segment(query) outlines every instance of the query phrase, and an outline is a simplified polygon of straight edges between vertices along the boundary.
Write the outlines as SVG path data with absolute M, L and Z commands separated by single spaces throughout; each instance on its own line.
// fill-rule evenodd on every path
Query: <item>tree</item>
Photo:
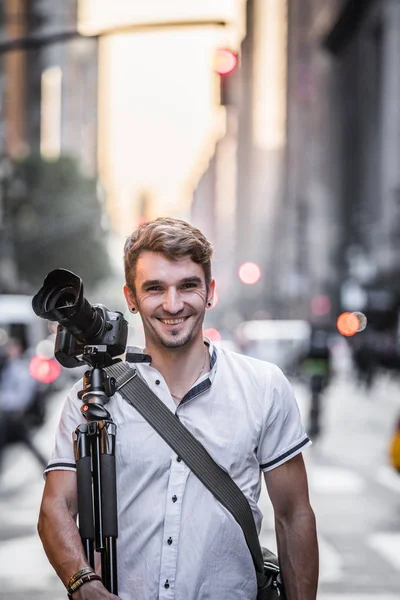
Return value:
M 110 264 L 107 248 L 107 232 L 105 226 L 104 212 L 97 195 L 98 183 L 95 179 L 86 177 L 80 172 L 77 161 L 72 157 L 64 156 L 55 162 L 46 162 L 36 155 L 30 155 L 14 164 L 13 181 L 20 181 L 18 196 L 7 202 L 8 215 L 15 247 L 15 256 L 19 277 L 36 288 L 41 285 L 48 272 L 57 268 L 65 268 L 78 274 L 89 287 L 94 285 L 110 273 Z

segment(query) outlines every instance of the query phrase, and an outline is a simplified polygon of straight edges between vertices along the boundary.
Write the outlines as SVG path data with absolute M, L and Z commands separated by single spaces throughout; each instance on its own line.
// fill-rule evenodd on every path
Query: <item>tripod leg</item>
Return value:
M 95 569 L 94 550 L 94 533 L 93 510 L 92 476 L 91 469 L 91 456 L 90 441 L 88 435 L 88 425 L 82 424 L 77 427 L 75 434 L 74 444 L 77 472 L 78 502 L 79 529 L 86 556 L 91 567 Z
M 107 564 L 107 589 L 112 593 L 118 595 L 117 584 L 117 564 L 116 541 L 118 534 L 117 509 L 116 475 L 115 458 L 115 441 L 116 427 L 114 423 L 110 422 L 103 422 L 100 430 L 101 450 L 100 460 L 102 476 L 101 481 L 103 532 L 105 544 L 105 552 Z

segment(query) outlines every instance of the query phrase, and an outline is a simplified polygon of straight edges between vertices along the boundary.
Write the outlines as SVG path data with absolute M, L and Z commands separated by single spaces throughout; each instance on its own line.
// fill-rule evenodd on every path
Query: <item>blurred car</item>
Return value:
M 18 338 L 22 343 L 25 355 L 30 359 L 30 373 L 38 381 L 38 397 L 37 402 L 42 404 L 50 392 L 62 386 L 61 367 L 54 357 L 54 347 L 51 341 L 51 331 L 48 322 L 36 316 L 32 309 L 32 298 L 28 295 L 2 294 L 0 298 L 0 373 L 6 357 L 5 350 L 8 338 Z M 45 409 L 37 407 L 37 411 Z
M 280 367 L 285 374 L 294 376 L 298 374 L 299 359 L 309 348 L 311 333 L 311 326 L 306 320 L 277 320 L 255 320 L 242 322 L 235 330 L 235 334 L 243 353 L 249 356 L 270 362 Z

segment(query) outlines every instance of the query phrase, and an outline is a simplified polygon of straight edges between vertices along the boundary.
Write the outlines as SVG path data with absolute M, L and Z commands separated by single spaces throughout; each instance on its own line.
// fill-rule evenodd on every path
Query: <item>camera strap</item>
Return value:
M 226 471 L 217 464 L 203 446 L 188 430 L 179 419 L 158 397 L 149 387 L 145 380 L 139 375 L 136 369 L 125 362 L 118 362 L 104 369 L 108 374 L 116 379 L 118 391 L 141 415 L 176 453 L 207 488 L 232 515 L 241 527 L 254 562 L 259 587 L 265 581 L 263 556 L 252 511 L 247 498 Z

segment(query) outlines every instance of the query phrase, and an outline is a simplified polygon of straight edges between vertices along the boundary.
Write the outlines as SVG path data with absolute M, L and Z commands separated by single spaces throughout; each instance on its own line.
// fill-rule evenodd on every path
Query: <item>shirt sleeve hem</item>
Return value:
M 43 474 L 44 478 L 45 478 L 47 474 L 51 471 L 57 470 L 61 470 L 76 471 L 76 464 L 71 462 L 65 461 L 59 461 L 51 463 L 46 467 L 46 468 Z
M 267 461 L 260 464 L 260 469 L 265 472 L 266 472 L 275 468 L 286 462 L 304 450 L 304 449 L 312 444 L 311 440 L 306 435 L 300 442 L 296 443 L 293 447 L 275 457 L 271 460 Z

